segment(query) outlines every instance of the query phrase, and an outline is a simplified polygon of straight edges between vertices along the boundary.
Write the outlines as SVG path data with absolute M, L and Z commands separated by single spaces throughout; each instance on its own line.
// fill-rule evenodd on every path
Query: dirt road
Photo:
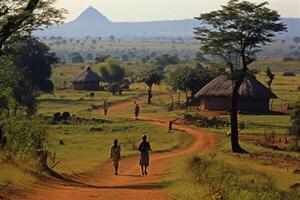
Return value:
M 25 196 L 13 198 L 13 200 L 19 199 L 30 200 L 133 200 L 137 199 L 150 200 L 164 200 L 171 199 L 162 190 L 161 185 L 161 181 L 164 175 L 164 171 L 166 166 L 166 162 L 170 162 L 174 158 L 185 156 L 192 155 L 211 148 L 216 144 L 216 138 L 212 135 L 208 133 L 190 128 L 182 124 L 175 124 L 173 128 L 184 130 L 185 132 L 193 137 L 193 141 L 188 147 L 170 152 L 152 154 L 148 176 L 141 176 L 138 164 L 138 157 L 126 158 L 120 162 L 120 171 L 118 176 L 113 175 L 113 168 L 111 162 L 107 162 L 103 165 L 87 174 L 76 177 L 71 177 L 71 180 L 67 181 L 57 180 L 51 180 L 47 179 L 39 183 L 35 188 L 33 193 L 28 194 Z M 124 108 L 124 106 L 132 105 L 132 102 L 125 102 L 114 105 L 111 110 L 115 110 Z M 158 122 L 152 119 L 141 119 L 144 120 L 149 120 L 158 125 L 167 126 L 168 120 Z

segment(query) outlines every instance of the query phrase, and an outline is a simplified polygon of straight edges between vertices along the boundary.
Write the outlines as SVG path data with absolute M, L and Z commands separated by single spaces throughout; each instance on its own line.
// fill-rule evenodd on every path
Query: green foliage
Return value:
M 181 90 L 185 92 L 190 92 L 191 94 L 191 99 L 194 98 L 195 94 L 218 74 L 217 74 L 211 70 L 205 68 L 200 64 L 199 64 L 195 67 L 179 67 L 174 71 L 169 74 L 169 79 L 168 81 L 174 90 Z
M 105 63 L 100 64 L 100 72 L 101 76 L 107 83 L 111 84 L 115 82 L 118 83 L 122 82 L 125 76 L 125 72 L 124 68 L 122 68 L 120 63 L 118 61 L 110 59 L 109 59 L 105 61 Z
M 12 44 L 16 41 L 18 41 L 26 36 L 29 36 L 32 31 L 36 30 L 41 28 L 59 24 L 63 18 L 63 14 L 65 13 L 65 10 L 57 9 L 54 4 L 56 0 L 8 0 L 4 1 L 1 1 L 0 9 L 1 13 L 0 24 L 0 49 L 2 50 L 3 47 L 7 47 L 8 44 Z
M 149 69 L 147 69 L 143 72 L 139 74 L 138 79 L 137 77 L 138 82 L 144 82 L 149 88 L 153 86 L 155 83 L 155 85 L 159 85 L 163 79 L 164 77 L 164 72 L 162 68 L 158 67 L 153 67 Z
M 47 130 L 46 126 L 43 121 L 37 118 L 30 118 L 20 115 L 16 117 L 11 117 L 4 120 L 2 126 L 3 134 L 6 138 L 5 154 L 7 158 L 12 159 L 24 159 L 24 162 L 28 158 L 33 158 L 37 156 L 38 151 L 46 148 L 47 140 Z
M 201 51 L 198 51 L 197 53 L 196 51 L 195 60 L 202 62 L 207 60 L 204 55 Z
M 106 60 L 110 58 L 110 56 L 108 55 L 98 55 L 95 57 L 95 61 L 97 64 L 105 62 Z
M 22 72 L 24 78 L 27 82 L 31 82 L 31 86 L 36 88 L 41 91 L 46 92 L 53 92 L 53 84 L 50 79 L 52 72 L 52 68 L 51 68 L 53 64 L 58 64 L 59 60 L 54 53 L 50 52 L 50 49 L 44 44 L 33 38 L 29 38 L 24 41 L 20 44 L 20 54 L 21 55 L 17 56 L 16 63 L 17 68 Z
M 172 56 L 168 54 L 164 54 L 161 56 L 156 58 L 156 64 L 161 67 L 164 67 L 168 65 L 174 64 L 178 64 L 180 60 L 179 59 L 177 55 L 174 55 Z
M 255 61 L 257 53 L 262 50 L 262 47 L 271 42 L 278 32 L 286 31 L 286 27 L 281 21 L 280 16 L 277 11 L 272 10 L 266 7 L 267 2 L 256 4 L 248 1 L 230 0 L 221 10 L 215 11 L 200 15 L 202 16 L 195 18 L 202 21 L 202 26 L 195 29 L 196 39 L 200 41 L 201 49 L 206 53 L 220 57 L 225 61 L 230 69 L 232 77 L 234 83 L 232 91 L 231 102 L 231 130 L 232 152 L 246 152 L 239 146 L 238 133 L 238 120 L 237 111 L 239 95 L 239 90 L 248 72 L 248 66 Z
M 10 116 L 12 113 L 13 109 L 14 109 L 16 104 L 15 100 L 12 96 L 12 90 L 9 88 L 2 88 L 4 89 L 0 89 L 0 119 L 1 117 Z
M 70 59 L 72 63 L 76 64 L 81 63 L 85 62 L 84 61 L 83 57 L 82 56 L 79 52 L 73 52 L 75 53 L 71 53 L 69 56 Z
M 197 39 L 200 41 L 202 50 L 207 53 L 219 56 L 227 62 L 239 69 L 241 64 L 243 68 L 247 68 L 247 66 L 255 60 L 255 54 L 267 43 L 272 42 L 272 38 L 274 37 L 276 32 L 286 31 L 286 27 L 280 21 L 280 16 L 277 12 L 266 7 L 267 2 L 257 4 L 246 1 L 230 0 L 226 6 L 222 6 L 222 10 L 215 11 L 200 15 L 202 16 L 195 18 L 203 22 L 203 26 L 196 28 L 195 34 Z
M 122 90 L 119 83 L 115 82 L 114 82 L 112 83 L 111 83 L 108 89 L 114 96 L 116 93 L 121 93 L 122 91 Z
M 33 114 L 36 110 L 36 99 L 40 92 L 53 92 L 54 87 L 52 82 L 50 79 L 52 72 L 51 65 L 58 63 L 58 59 L 55 54 L 50 52 L 49 48 L 44 44 L 33 38 L 29 38 L 17 45 L 18 53 L 14 60 L 14 64 L 18 72 L 19 76 L 12 75 L 11 79 L 15 79 L 18 78 L 16 83 L 10 86 L 13 90 L 13 95 L 17 102 L 19 107 L 20 106 L 26 107 L 29 114 Z
M 155 85 L 159 85 L 164 78 L 164 72 L 163 68 L 159 67 L 152 67 L 139 74 L 137 80 L 139 82 L 144 82 L 148 87 L 148 104 L 151 104 L 151 100 L 153 96 L 152 95 L 152 87 L 155 83 Z

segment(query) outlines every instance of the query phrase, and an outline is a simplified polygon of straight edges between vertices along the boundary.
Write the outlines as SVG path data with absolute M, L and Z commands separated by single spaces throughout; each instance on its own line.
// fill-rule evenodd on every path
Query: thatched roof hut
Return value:
M 86 90 L 95 91 L 100 90 L 100 82 L 104 81 L 103 80 L 98 74 L 93 71 L 92 71 L 90 67 L 88 67 L 78 76 L 75 79 L 72 83 L 75 90 Z
M 277 98 L 277 96 L 272 92 L 264 85 L 255 78 L 256 77 L 248 74 L 245 78 L 243 83 L 240 88 L 239 92 L 240 98 L 238 107 L 239 111 L 248 112 L 254 112 L 258 113 L 263 112 L 269 112 L 269 102 L 270 98 Z M 231 106 L 232 85 L 232 81 L 229 75 L 221 75 L 213 80 L 201 89 L 196 95 L 196 97 L 200 98 L 200 106 L 202 110 L 210 110 L 229 111 Z

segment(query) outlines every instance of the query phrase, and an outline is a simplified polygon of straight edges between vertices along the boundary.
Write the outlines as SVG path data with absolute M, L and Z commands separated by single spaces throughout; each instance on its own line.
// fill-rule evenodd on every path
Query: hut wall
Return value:
M 200 109 L 203 110 L 228 111 L 230 111 L 231 103 L 231 101 L 229 97 L 202 97 L 200 101 Z M 241 98 L 239 102 L 238 109 L 239 111 L 257 113 L 261 113 L 268 112 L 269 110 L 269 99 L 245 99 Z
M 256 113 L 261 113 L 268 112 L 269 110 L 269 99 L 240 99 L 239 108 L 240 112 L 241 111 Z
M 81 90 L 96 91 L 100 90 L 100 87 L 99 82 L 73 82 L 73 88 L 76 90 Z
M 201 109 L 208 110 L 228 111 L 230 110 L 230 100 L 229 98 L 217 97 L 204 97 L 202 98 L 201 99 Z

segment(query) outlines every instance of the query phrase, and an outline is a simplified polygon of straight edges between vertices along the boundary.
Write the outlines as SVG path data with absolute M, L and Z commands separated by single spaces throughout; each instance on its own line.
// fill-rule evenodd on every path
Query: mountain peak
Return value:
M 111 21 L 106 17 L 98 11 L 98 10 L 91 6 L 90 6 L 82 12 L 76 20 L 84 23 L 85 22 L 97 21 L 99 23 L 111 23 Z

